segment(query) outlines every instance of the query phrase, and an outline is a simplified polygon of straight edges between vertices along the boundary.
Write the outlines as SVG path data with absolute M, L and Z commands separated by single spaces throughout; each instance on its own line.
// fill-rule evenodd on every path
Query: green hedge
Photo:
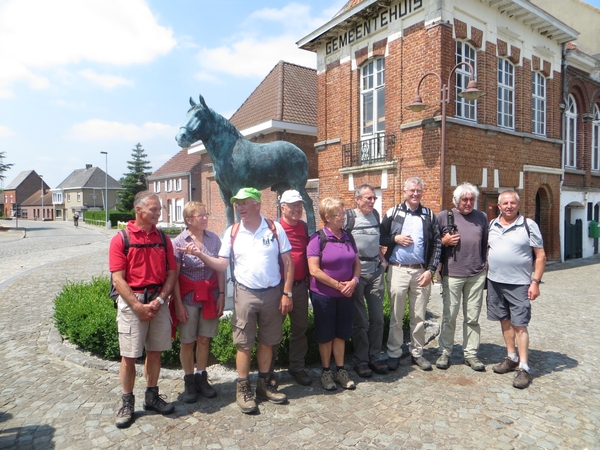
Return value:
M 94 278 L 90 282 L 67 283 L 56 298 L 54 318 L 58 331 L 73 343 L 101 357 L 111 360 L 119 360 L 119 349 L 116 316 L 117 312 L 109 295 L 110 282 L 107 276 Z M 231 366 L 235 366 L 236 348 L 232 341 L 232 328 L 231 321 L 228 317 L 221 319 L 217 336 L 212 340 L 211 353 L 217 362 Z M 309 312 L 307 336 L 309 345 L 305 363 L 311 364 L 320 362 L 318 346 L 314 339 L 314 317 L 312 311 Z M 287 367 L 289 358 L 290 321 L 289 316 L 285 318 L 283 330 L 283 339 L 278 349 L 277 365 Z M 172 349 L 162 354 L 162 363 L 165 367 L 180 368 L 179 352 L 180 344 L 177 336 Z M 386 342 L 389 329 L 389 300 L 386 292 L 384 303 L 384 343 Z M 403 325 L 404 329 L 409 329 L 408 304 L 405 310 Z M 252 361 L 256 364 L 256 345 L 252 353 Z M 349 352 L 352 348 L 350 343 L 347 347 Z

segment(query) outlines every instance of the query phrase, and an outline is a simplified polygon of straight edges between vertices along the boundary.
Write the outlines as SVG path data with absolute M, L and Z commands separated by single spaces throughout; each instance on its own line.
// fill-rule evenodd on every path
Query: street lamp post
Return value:
M 108 152 L 102 151 L 100 153 L 105 155 L 105 198 L 104 202 L 105 216 L 105 225 L 107 229 L 109 228 L 108 215 L 108 166 L 107 162 L 108 156 Z
M 470 80 L 466 89 L 457 95 L 470 101 L 476 100 L 486 93 L 478 89 L 477 82 L 474 75 L 474 70 L 471 64 L 467 62 L 462 62 L 455 65 L 450 72 L 447 83 L 443 84 L 441 76 L 434 72 L 429 72 L 424 74 L 419 81 L 417 88 L 416 95 L 412 103 L 405 108 L 415 112 L 421 112 L 430 106 L 425 104 L 420 94 L 421 83 L 430 75 L 434 76 L 438 79 L 440 96 L 439 102 L 442 108 L 441 127 L 440 177 L 440 209 L 443 209 L 444 205 L 445 169 L 446 137 L 446 129 L 447 107 L 450 101 L 450 92 L 449 90 L 452 77 L 458 67 L 464 65 L 469 68 Z
M 39 175 L 41 180 L 41 221 L 44 221 L 44 188 L 43 175 Z

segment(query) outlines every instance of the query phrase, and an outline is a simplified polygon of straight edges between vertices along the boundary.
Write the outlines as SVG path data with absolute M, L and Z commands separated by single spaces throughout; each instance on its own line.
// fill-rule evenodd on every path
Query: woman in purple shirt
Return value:
M 315 321 L 315 339 L 318 343 L 323 369 L 321 383 L 326 390 L 336 390 L 336 382 L 346 389 L 354 389 L 355 385 L 344 368 L 345 341 L 351 337 L 354 307 L 352 300 L 352 294 L 359 281 L 361 269 L 357 248 L 353 240 L 343 229 L 345 215 L 342 201 L 326 198 L 320 202 L 320 216 L 324 223 L 323 229 L 311 236 L 307 249 L 308 264 L 311 277 L 310 289 Z M 330 364 L 332 353 L 336 366 L 335 374 L 330 369 Z

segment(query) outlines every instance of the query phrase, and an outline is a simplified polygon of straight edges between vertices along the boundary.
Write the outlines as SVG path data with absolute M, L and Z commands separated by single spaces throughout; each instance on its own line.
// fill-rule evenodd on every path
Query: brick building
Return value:
M 41 203 L 41 189 L 45 191 L 50 188 L 43 180 L 42 176 L 38 175 L 34 170 L 30 170 L 22 172 L 6 186 L 3 193 L 4 199 L 4 217 L 10 217 L 16 215 L 16 204 L 21 203 L 33 196 L 36 192 L 40 197 L 40 205 Z M 52 203 L 47 203 L 48 210 L 44 207 L 45 212 L 44 217 L 51 217 Z M 33 214 L 29 218 L 33 219 Z
M 281 140 L 291 142 L 297 146 L 306 154 L 309 164 L 309 180 L 307 184 L 307 191 L 317 207 L 319 192 L 317 155 L 315 149 L 317 130 L 316 107 L 317 103 L 316 70 L 280 61 L 232 116 L 230 121 L 250 142 L 265 143 Z M 212 161 L 201 142 L 189 148 L 190 156 L 194 154 L 199 155 L 201 159 L 199 166 L 201 201 L 206 204 L 210 213 L 209 228 L 219 234 L 224 231 L 226 222 L 225 210 L 218 186 L 214 178 Z M 277 193 L 266 188 L 262 193 L 263 200 L 262 211 L 266 217 L 278 218 Z
M 196 153 L 188 153 L 187 149 L 183 149 L 147 178 L 149 190 L 157 194 L 161 202 L 162 210 L 160 221 L 162 226 L 175 225 L 183 225 L 183 206 L 189 201 L 202 201 L 200 176 L 201 172 L 201 156 Z
M 562 175 L 561 147 L 562 47 L 578 35 L 573 29 L 533 4 L 522 0 L 464 0 L 460 2 L 445 0 L 350 0 L 334 18 L 298 42 L 299 47 L 316 53 L 318 97 L 318 168 L 321 196 L 341 197 L 350 204 L 354 186 L 366 182 L 376 187 L 380 199 L 376 207 L 382 212 L 403 200 L 403 182 L 410 176 L 421 176 L 426 184 L 423 203 L 435 211 L 451 206 L 451 193 L 458 184 L 468 181 L 478 186 L 481 194 L 477 207 L 495 218 L 497 195 L 505 189 L 516 189 L 522 198 L 522 212 L 539 223 L 544 237 L 548 260 L 560 260 L 560 198 Z M 472 64 L 480 87 L 486 94 L 474 103 L 456 95 L 466 89 L 471 75 L 463 61 Z M 441 88 L 446 85 L 448 90 L 445 149 L 445 165 L 441 168 Z M 419 85 L 423 101 L 434 106 L 422 112 L 408 111 Z M 445 181 L 442 187 L 440 182 L 442 169 Z

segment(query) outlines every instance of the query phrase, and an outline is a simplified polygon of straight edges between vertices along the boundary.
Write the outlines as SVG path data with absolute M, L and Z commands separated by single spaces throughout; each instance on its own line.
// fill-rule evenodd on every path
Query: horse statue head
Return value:
M 213 119 L 215 114 L 206 104 L 204 98 L 200 94 L 199 99 L 200 103 L 198 104 L 190 97 L 189 101 L 191 106 L 187 113 L 186 119 L 182 124 L 176 137 L 177 143 L 182 147 L 188 147 L 197 141 L 207 139 L 211 133 L 211 128 L 210 123 Z

